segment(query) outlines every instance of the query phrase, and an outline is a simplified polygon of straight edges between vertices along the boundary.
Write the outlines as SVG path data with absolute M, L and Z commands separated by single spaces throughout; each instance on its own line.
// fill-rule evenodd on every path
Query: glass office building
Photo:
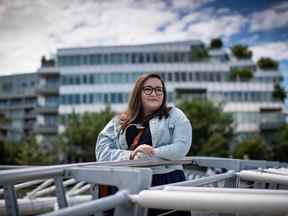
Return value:
M 32 130 L 37 136 L 38 141 L 42 143 L 49 143 L 57 133 L 63 129 L 64 125 L 59 125 L 59 116 L 66 116 L 71 113 L 97 112 L 104 109 L 109 105 L 115 112 L 121 112 L 126 108 L 130 92 L 136 79 L 143 74 L 152 72 L 157 73 L 166 81 L 168 94 L 168 102 L 176 105 L 179 101 L 196 99 L 209 100 L 223 104 L 224 111 L 232 114 L 234 121 L 235 133 L 244 136 L 250 133 L 274 129 L 285 122 L 284 102 L 273 96 L 275 83 L 281 83 L 283 78 L 278 70 L 264 71 L 260 70 L 252 60 L 248 59 L 239 60 L 224 49 L 208 49 L 202 41 L 190 40 L 186 41 L 120 46 L 106 46 L 57 49 L 55 61 L 43 61 L 37 73 L 21 75 L 3 76 L 0 81 L 2 91 L 0 93 L 0 112 L 5 112 L 5 115 L 17 116 L 10 126 L 2 124 L 1 131 L 2 135 L 19 139 Z M 253 76 L 250 80 L 237 79 L 231 80 L 231 70 L 245 68 L 252 70 Z M 205 59 L 194 54 L 205 49 L 208 53 Z
M 15 141 L 19 141 L 28 136 L 33 134 L 35 123 L 36 125 L 36 114 L 35 110 L 37 106 L 37 101 L 36 86 L 38 82 L 38 78 L 37 74 L 33 73 L 29 73 L 25 74 L 1 76 L 0 83 L 0 112 L 3 117 L 6 120 L 0 123 L 0 139 L 6 139 Z
M 252 60 L 240 60 L 234 57 L 225 49 L 207 49 L 203 43 L 195 40 L 186 41 L 123 46 L 107 46 L 58 49 L 57 54 L 57 63 L 60 74 L 61 83 L 59 88 L 60 100 L 59 113 L 64 116 L 72 112 L 78 113 L 99 111 L 104 109 L 109 103 L 114 111 L 119 112 L 124 110 L 127 104 L 128 98 L 134 82 L 140 75 L 151 72 L 157 73 L 167 82 L 168 102 L 174 104 L 182 100 L 207 99 L 222 103 L 224 107 L 224 111 L 232 114 L 235 121 L 235 132 L 241 134 L 256 132 L 278 126 L 284 122 L 284 103 L 273 97 L 274 85 L 282 81 L 282 77 L 279 71 L 261 71 Z M 253 78 L 249 80 L 229 80 L 231 69 L 248 68 L 253 72 Z M 208 50 L 209 58 L 198 58 L 192 53 L 202 48 Z

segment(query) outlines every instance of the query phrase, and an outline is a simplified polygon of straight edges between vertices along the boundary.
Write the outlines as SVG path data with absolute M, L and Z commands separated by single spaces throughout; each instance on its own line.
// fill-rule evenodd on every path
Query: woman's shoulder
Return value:
M 179 108 L 173 105 L 173 106 L 170 107 L 170 109 L 169 114 L 170 118 L 187 118 L 184 112 Z

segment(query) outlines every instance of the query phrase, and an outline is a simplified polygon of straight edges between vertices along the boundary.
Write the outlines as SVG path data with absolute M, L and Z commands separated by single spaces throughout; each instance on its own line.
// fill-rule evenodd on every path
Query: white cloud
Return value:
M 196 10 L 201 6 L 212 0 L 178 0 L 173 2 L 173 8 L 167 10 L 163 1 L 155 0 L 146 1 L 120 0 L 36 0 L 4 0 L 0 7 L 0 74 L 9 73 L 31 72 L 36 70 L 39 65 L 41 56 L 55 53 L 57 48 L 84 46 L 132 44 L 193 39 L 197 39 L 208 42 L 211 38 L 221 36 L 225 41 L 232 35 L 241 31 L 242 28 L 246 23 L 248 19 L 238 14 L 231 14 L 228 9 L 216 10 L 210 7 L 203 10 Z M 180 21 L 177 17 L 177 10 L 186 6 L 191 11 Z M 166 23 L 170 23 L 166 30 L 162 32 L 157 31 L 157 28 Z M 182 30 L 187 26 L 187 30 Z
M 253 51 L 253 58 L 255 61 L 259 59 L 261 57 L 270 57 L 279 61 L 284 60 L 288 60 L 288 41 L 284 41 L 286 42 L 276 42 L 268 43 L 251 47 L 250 49 Z
M 18 72 L 28 72 L 35 71 L 39 65 L 40 59 L 43 54 L 55 53 L 57 48 L 63 47 L 88 46 L 108 44 L 129 44 L 154 41 L 153 37 L 155 29 L 163 22 L 174 17 L 172 13 L 161 10 L 163 3 L 156 1 L 143 5 L 139 5 L 128 0 L 114 1 L 91 1 L 93 0 L 81 1 L 77 0 L 71 1 L 66 0 L 62 1 L 51 0 L 49 1 L 40 0 L 36 1 L 32 0 L 19 1 L 21 0 L 10 1 L 6 0 L 0 9 L 0 14 L 5 18 L 0 20 L 0 30 L 1 28 L 0 41 L 1 54 L 0 63 L 0 74 L 4 74 Z
M 187 8 L 191 9 L 195 9 L 205 4 L 214 1 L 212 0 L 174 0 L 173 3 L 173 8 L 176 9 L 186 8 L 187 10 Z
M 255 12 L 255 13 L 251 15 L 251 22 L 250 31 L 253 32 L 257 31 L 273 29 L 282 27 L 287 26 L 288 26 L 288 2 L 285 2 L 270 9 L 269 9 L 259 12 Z
M 226 16 L 218 17 L 216 20 L 216 17 L 211 17 L 209 18 L 191 25 L 189 28 L 188 32 L 191 37 L 201 38 L 203 40 L 207 42 L 212 38 L 217 37 L 222 37 L 227 39 L 228 37 L 241 31 L 242 26 L 243 27 L 247 20 L 243 17 L 239 15 L 228 15 L 230 16 Z

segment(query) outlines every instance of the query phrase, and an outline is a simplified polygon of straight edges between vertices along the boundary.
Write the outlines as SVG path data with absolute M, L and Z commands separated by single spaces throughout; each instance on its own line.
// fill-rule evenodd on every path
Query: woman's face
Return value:
M 145 116 L 146 115 L 152 113 L 158 109 L 161 105 L 163 101 L 164 96 L 164 92 L 163 87 L 161 81 L 157 78 L 149 78 L 149 79 L 145 81 L 143 86 L 141 96 L 142 104 Z

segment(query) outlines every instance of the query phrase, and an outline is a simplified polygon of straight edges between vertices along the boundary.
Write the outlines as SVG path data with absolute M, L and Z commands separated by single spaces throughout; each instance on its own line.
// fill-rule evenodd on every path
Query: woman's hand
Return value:
M 141 152 L 149 156 L 153 156 L 154 154 L 154 148 L 152 146 L 145 144 L 141 144 L 143 145 L 139 145 L 135 150 L 131 152 L 130 159 L 134 160 L 134 159 L 138 152 Z

